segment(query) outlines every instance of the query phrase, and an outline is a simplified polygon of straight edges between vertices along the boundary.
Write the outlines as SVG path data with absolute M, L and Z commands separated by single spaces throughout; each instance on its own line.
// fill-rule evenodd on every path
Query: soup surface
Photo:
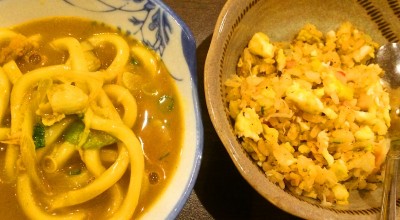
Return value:
M 45 215 L 71 215 L 71 213 L 84 213 L 89 219 L 104 219 L 131 205 L 126 195 L 136 190 L 129 187 L 139 187 L 140 193 L 133 217 L 138 217 L 148 210 L 152 204 L 163 191 L 174 173 L 180 154 L 183 130 L 180 100 L 173 79 L 159 57 L 152 51 L 124 33 L 101 23 L 72 17 L 55 17 L 22 24 L 9 29 L 19 34 L 16 39 L 0 39 L 0 64 L 10 81 L 10 107 L 5 110 L 0 122 L 0 127 L 5 135 L 0 138 L 0 193 L 3 197 L 0 201 L 0 215 L 5 219 L 24 219 L 32 211 L 26 211 L 25 201 Z M 76 80 L 68 76 L 59 78 L 45 77 L 24 91 L 20 106 L 15 107 L 13 101 L 14 89 L 21 84 L 21 77 L 33 72 L 37 69 L 62 65 L 66 72 L 72 70 L 76 75 L 89 73 L 94 76 L 93 81 L 90 77 Z M 70 191 L 80 191 L 93 193 L 93 198 L 65 205 L 64 201 L 57 207 L 57 195 L 71 196 Z M 21 108 L 36 100 L 40 103 L 31 116 L 24 115 L 19 126 L 14 124 L 13 111 L 25 112 Z M 123 67 L 117 65 L 121 58 L 121 38 L 128 44 L 129 56 Z M 72 149 L 66 158 L 55 167 L 51 158 L 67 149 Z M 125 167 L 119 180 L 114 184 L 107 182 L 105 177 L 113 176 L 119 166 Z M 102 185 L 101 179 L 109 186 L 102 190 L 83 191 L 92 184 Z M 132 141 L 139 145 L 141 156 L 135 156 L 127 146 Z M 10 148 L 15 148 L 15 163 L 7 166 L 7 157 L 11 156 Z M 77 97 L 76 93 L 86 93 L 86 106 L 79 109 L 81 98 Z M 77 54 L 84 54 L 84 71 L 80 69 L 79 59 L 73 58 Z M 143 158 L 143 173 L 136 176 L 139 162 Z M 31 186 L 32 198 L 26 198 L 18 193 L 28 191 Z M 28 137 L 26 141 L 35 143 L 35 150 L 25 146 L 24 137 Z M 79 42 L 79 51 L 75 53 L 71 42 Z M 131 183 L 135 176 L 142 179 L 137 185 Z M 122 137 L 126 132 L 132 140 L 124 141 Z M 121 160 L 124 156 L 122 152 L 126 152 L 130 159 Z M 22 75 L 18 77 L 11 74 L 16 70 Z M 60 127 L 62 127 L 59 136 L 53 133 Z M 120 125 L 123 132 L 112 130 Z M 94 89 L 98 80 L 101 90 Z M 115 77 L 106 76 L 114 70 Z M 126 125 L 125 121 L 130 119 L 132 126 Z M 62 148 L 58 146 L 72 145 L 72 148 Z M 16 51 L 22 47 L 18 54 L 6 51 Z M 24 156 L 25 151 L 30 151 L 30 156 Z M 61 105 L 58 113 L 55 105 Z M 132 133 L 126 131 L 126 127 L 131 128 Z M 81 129 L 80 133 L 76 134 L 77 127 Z M 40 184 L 35 182 L 35 174 Z M 27 112 L 32 109 L 26 106 Z M 26 130 L 32 133 L 23 134 Z M 87 165 L 92 162 L 98 165 Z M 54 139 L 50 147 L 50 139 Z M 29 46 L 20 46 L 25 43 Z M 21 178 L 26 176 L 28 180 Z

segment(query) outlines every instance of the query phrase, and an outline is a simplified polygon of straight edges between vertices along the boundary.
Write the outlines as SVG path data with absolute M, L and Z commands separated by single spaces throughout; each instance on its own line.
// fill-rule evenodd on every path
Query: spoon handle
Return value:
M 381 220 L 395 220 L 397 215 L 396 210 L 397 188 L 400 181 L 399 180 L 400 158 L 400 142 L 397 140 L 391 142 L 391 146 L 387 156 L 384 183 L 383 181 L 383 190 L 381 210 L 380 217 Z

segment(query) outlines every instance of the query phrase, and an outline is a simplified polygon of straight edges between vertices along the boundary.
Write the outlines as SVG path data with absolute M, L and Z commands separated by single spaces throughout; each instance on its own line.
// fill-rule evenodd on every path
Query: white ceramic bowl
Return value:
M 234 134 L 225 99 L 225 89 L 223 83 L 231 75 L 236 73 L 236 65 L 241 53 L 255 33 L 260 31 L 266 33 L 273 42 L 291 40 L 298 31 L 307 23 L 311 23 L 324 33 L 336 29 L 343 21 L 349 21 L 359 28 L 367 33 L 376 41 L 381 44 L 391 41 L 399 41 L 400 37 L 399 19 L 400 15 L 399 6 L 399 1 L 359 0 L 350 0 L 346 1 L 328 0 L 322 1 L 314 0 L 228 0 L 220 14 L 215 29 L 205 65 L 204 82 L 206 101 L 211 120 L 219 136 L 237 169 L 250 185 L 273 204 L 287 212 L 305 219 L 377 219 L 380 210 L 381 188 L 372 192 L 352 191 L 350 195 L 350 205 L 343 206 L 324 207 L 317 201 L 296 196 L 288 191 L 283 190 L 268 180 L 264 173 L 255 163 L 245 151 Z M 400 200 L 397 199 L 397 211 L 399 208 Z M 398 210 L 397 217 L 400 218 L 400 214 Z
M 21 0 L 17 1 L 11 0 L 0 0 L 1 14 L 1 27 L 8 27 L 34 19 L 51 16 L 77 16 L 103 22 L 129 32 L 136 38 L 148 45 L 160 55 L 170 72 L 174 76 L 180 94 L 184 111 L 184 137 L 179 163 L 173 177 L 165 191 L 147 212 L 143 215 L 143 219 L 174 219 L 179 213 L 190 195 L 197 177 L 200 165 L 203 147 L 203 129 L 197 92 L 196 59 L 196 44 L 191 32 L 184 22 L 164 3 L 160 0 L 143 0 L 139 1 L 109 0 L 105 1 L 97 0 Z M 129 19 L 134 18 L 142 21 L 142 25 L 134 25 Z M 157 25 L 152 27 L 153 18 L 157 18 Z

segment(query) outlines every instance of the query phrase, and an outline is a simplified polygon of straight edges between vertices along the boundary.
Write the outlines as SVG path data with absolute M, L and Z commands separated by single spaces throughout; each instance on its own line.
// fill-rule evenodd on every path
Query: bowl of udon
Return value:
M 217 22 L 205 64 L 204 83 L 206 101 L 211 120 L 223 144 L 239 172 L 256 191 L 276 206 L 287 212 L 304 219 L 377 219 L 380 213 L 385 160 L 388 149 L 390 121 L 397 107 L 396 92 L 383 83 L 384 72 L 374 61 L 375 54 L 380 45 L 400 40 L 398 1 L 383 1 L 367 0 L 363 1 L 271 0 L 229 0 L 225 5 Z M 399 210 L 399 201 L 397 197 L 397 210 Z
M 191 192 L 199 170 L 203 144 L 203 130 L 200 116 L 196 84 L 195 60 L 195 42 L 190 30 L 168 6 L 158 0 L 124 1 L 120 0 L 106 1 L 93 0 L 87 1 L 64 0 L 58 1 L 20 1 L 2 0 L 0 4 L 2 9 L 0 33 L 0 170 L 1 217 L 7 219 L 174 219 L 179 213 Z

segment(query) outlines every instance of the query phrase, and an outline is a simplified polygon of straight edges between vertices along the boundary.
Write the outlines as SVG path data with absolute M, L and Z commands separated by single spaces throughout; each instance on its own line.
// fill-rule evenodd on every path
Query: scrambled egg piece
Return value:
M 287 142 L 280 145 L 273 145 L 273 154 L 279 164 L 285 167 L 288 167 L 293 164 L 296 163 L 297 159 L 295 158 L 294 157 L 290 149 L 293 147 L 290 145 L 291 144 Z
M 324 83 L 325 92 L 328 94 L 336 94 L 340 100 L 349 100 L 353 99 L 354 92 L 353 89 L 348 86 L 344 84 L 339 80 L 331 73 L 322 73 L 322 75 Z
M 374 132 L 373 132 L 369 126 L 363 126 L 357 131 L 356 131 L 354 135 L 356 139 L 357 140 L 361 141 L 366 140 L 374 140 L 375 138 Z
M 263 128 L 263 135 L 265 139 L 267 144 L 270 145 L 278 144 L 278 140 L 279 132 L 274 128 L 267 127 L 269 126 L 265 124 L 262 124 Z
M 297 40 L 306 42 L 311 44 L 320 42 L 322 37 L 323 37 L 323 33 L 318 30 L 317 29 L 314 25 L 308 24 L 306 24 L 305 27 L 300 30 L 299 33 L 296 38 Z
M 314 94 L 311 91 L 301 88 L 299 84 L 295 82 L 287 89 L 286 94 L 286 98 L 291 101 L 292 101 L 302 110 L 309 113 L 316 114 L 323 112 L 324 106 L 320 99 Z
M 373 122 L 376 118 L 376 112 L 370 112 L 358 111 L 354 111 L 355 116 L 355 120 L 358 122 L 363 123 L 368 123 Z
M 252 139 L 255 141 L 257 141 L 261 138 L 258 136 L 262 133 L 263 129 L 262 124 L 257 113 L 256 113 L 254 109 L 250 108 L 244 108 L 238 115 L 236 119 L 235 126 L 235 131 L 239 137 L 247 137 Z
M 283 49 L 279 49 L 278 52 L 277 56 L 276 57 L 277 65 L 277 69 L 280 71 L 282 71 L 286 65 L 286 57 L 283 51 Z
M 275 49 L 273 45 L 274 44 L 271 44 L 269 39 L 267 35 L 261 32 L 257 32 L 259 33 L 254 34 L 248 45 L 248 47 L 251 53 L 258 55 L 264 58 L 273 58 Z
M 335 174 L 339 181 L 343 181 L 347 179 L 349 177 L 348 172 L 349 172 L 345 162 L 341 159 L 337 160 L 331 165 L 330 170 L 335 173 Z
M 353 59 L 357 62 L 361 62 L 364 58 L 368 56 L 370 57 L 374 57 L 374 48 L 372 46 L 366 45 L 364 46 L 362 46 L 359 50 L 355 51 L 354 51 L 353 55 Z
M 257 102 L 258 104 L 266 109 L 268 109 L 274 106 L 276 95 L 275 91 L 271 88 L 263 88 L 260 93 L 260 95 L 254 95 L 253 97 Z
M 333 192 L 337 203 L 343 205 L 348 204 L 348 201 L 349 193 L 346 188 L 342 185 L 340 184 L 336 184 L 332 189 Z

